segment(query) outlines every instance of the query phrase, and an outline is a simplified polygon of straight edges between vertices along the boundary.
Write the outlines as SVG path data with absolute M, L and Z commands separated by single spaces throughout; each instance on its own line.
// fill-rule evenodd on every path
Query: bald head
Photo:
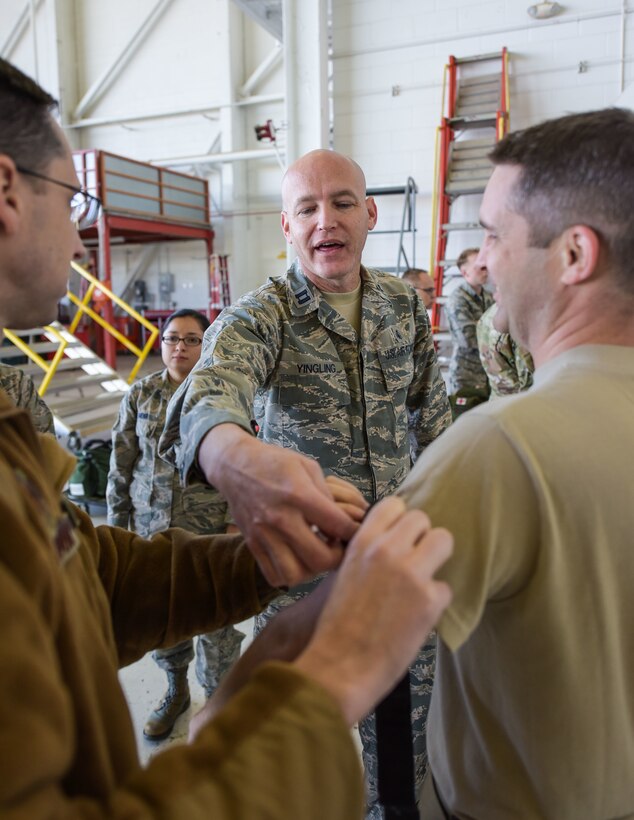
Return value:
M 301 269 L 306 277 L 322 291 L 351 292 L 360 285 L 361 257 L 368 231 L 374 228 L 377 218 L 376 206 L 372 197 L 366 197 L 365 177 L 359 165 L 349 158 L 335 152 L 321 149 L 310 152 L 291 165 L 283 178 L 282 187 L 283 208 L 281 216 L 282 229 L 288 242 L 293 245 Z
M 284 211 L 289 211 L 295 203 L 295 196 L 298 188 L 302 191 L 310 188 L 311 181 L 318 182 L 320 178 L 337 179 L 345 179 L 347 184 L 353 188 L 355 194 L 365 200 L 366 183 L 365 176 L 361 168 L 354 160 L 340 153 L 325 149 L 316 149 L 304 155 L 289 166 L 282 180 L 282 202 Z

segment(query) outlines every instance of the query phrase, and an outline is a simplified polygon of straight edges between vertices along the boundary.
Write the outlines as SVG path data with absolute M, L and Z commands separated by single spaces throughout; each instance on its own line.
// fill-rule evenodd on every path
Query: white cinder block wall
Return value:
M 633 80 L 634 18 L 618 1 L 574 0 L 565 3 L 565 13 L 548 20 L 533 20 L 526 12 L 531 0 L 394 0 L 334 0 L 334 120 L 335 148 L 354 156 L 364 168 L 370 185 L 403 184 L 411 174 L 418 185 L 416 264 L 427 268 L 429 261 L 435 130 L 440 121 L 443 67 L 449 56 L 462 57 L 499 51 L 506 45 L 510 53 L 511 129 L 523 128 L 546 118 L 614 104 L 621 91 L 622 61 L 625 86 Z M 395 238 L 378 238 L 368 241 L 366 258 L 375 265 L 395 265 Z M 383 198 L 379 201 L 380 227 L 400 225 L 401 203 Z M 479 240 L 474 234 L 456 234 L 447 251 L 450 259 L 462 248 Z M 466 217 L 477 218 L 477 202 L 464 198 L 458 205 Z
M 370 185 L 403 185 L 410 175 L 418 185 L 416 241 L 406 243 L 407 254 L 425 268 L 429 262 L 434 135 L 439 122 L 443 67 L 450 53 L 457 57 L 510 49 L 512 128 L 521 128 L 548 117 L 612 104 L 632 80 L 634 52 L 633 0 L 566 0 L 564 14 L 547 21 L 535 21 L 527 15 L 528 0 L 332 0 L 333 147 L 358 159 Z M 283 66 L 278 62 L 249 93 L 257 97 L 246 102 L 239 89 L 277 45 L 271 36 L 241 13 L 231 0 L 175 0 L 166 3 L 120 70 L 114 63 L 157 6 L 156 0 L 109 0 L 39 0 L 34 39 L 29 24 L 19 26 L 24 4 L 0 0 L 0 53 L 38 78 L 62 102 L 63 120 L 74 146 L 99 148 L 143 160 L 163 160 L 267 147 L 256 141 L 253 127 L 271 118 L 281 130 L 279 143 L 284 146 Z M 229 254 L 233 297 L 285 270 L 285 244 L 279 228 L 279 184 L 282 172 L 275 158 L 221 165 L 195 164 L 177 169 L 201 174 L 210 180 L 217 252 Z M 176 306 L 207 306 L 207 271 L 202 243 L 163 246 L 144 277 L 158 307 L 158 275 L 164 271 L 176 274 Z M 392 266 L 396 263 L 397 237 L 376 236 L 367 241 L 367 264 Z M 114 290 L 139 258 L 137 248 L 114 250 Z M 381 198 L 379 229 L 400 225 L 402 200 Z M 78 112 L 78 106 L 109 68 L 109 75 L 97 94 Z M 453 251 L 475 240 L 473 234 L 455 237 Z M 476 216 L 474 203 L 464 201 L 465 216 Z

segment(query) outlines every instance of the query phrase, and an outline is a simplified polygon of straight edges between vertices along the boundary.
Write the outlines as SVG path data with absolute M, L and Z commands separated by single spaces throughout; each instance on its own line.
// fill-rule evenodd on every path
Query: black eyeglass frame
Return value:
M 177 334 L 169 334 L 161 336 L 161 341 L 169 346 L 176 346 L 181 341 L 188 347 L 197 347 L 202 344 L 203 338 L 196 337 L 192 334 L 182 337 L 177 336 Z M 191 339 L 196 338 L 196 344 L 189 343 L 186 341 L 189 337 Z M 173 340 L 171 341 L 167 341 L 168 338 Z
M 52 183 L 72 191 L 76 195 L 80 194 L 86 199 L 86 215 L 92 214 L 92 218 L 88 221 L 85 216 L 78 220 L 71 219 L 71 222 L 75 223 L 78 230 L 93 226 L 99 218 L 103 207 L 101 199 L 91 194 L 82 188 L 56 179 L 35 171 L 16 165 L 16 169 L 23 174 Z

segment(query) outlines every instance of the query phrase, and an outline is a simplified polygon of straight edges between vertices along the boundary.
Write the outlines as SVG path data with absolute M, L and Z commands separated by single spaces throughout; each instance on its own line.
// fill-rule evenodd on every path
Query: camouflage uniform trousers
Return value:
M 188 640 L 166 649 L 157 649 L 152 653 L 152 657 L 159 667 L 167 672 L 173 672 L 188 667 L 196 654 L 195 672 L 197 678 L 204 690 L 206 697 L 210 697 L 218 686 L 222 677 L 239 657 L 242 642 L 245 637 L 244 633 L 231 626 L 209 633 L 198 635 L 194 654 L 194 641 Z
M 195 670 L 197 679 L 208 697 L 214 693 L 224 675 L 240 656 L 242 642 L 246 636 L 243 632 L 231 625 L 212 632 L 199 635 L 195 641 L 187 640 L 168 648 L 155 649 L 152 656 L 158 666 L 167 672 L 187 668 L 195 656 Z M 172 525 L 182 527 L 196 533 L 225 532 L 228 513 L 226 502 L 216 491 L 205 485 L 183 490 L 180 486 L 175 491 L 172 512 Z
M 426 728 L 434 679 L 436 655 L 436 633 L 433 632 L 410 668 L 412 735 L 413 740 L 416 796 L 420 791 L 427 767 Z M 378 801 L 377 785 L 378 781 L 377 745 L 375 715 L 372 713 L 360 721 L 358 727 L 361 743 L 366 785 L 366 820 L 383 820 L 384 812 Z M 321 579 L 316 580 L 296 587 L 272 601 L 265 611 L 254 618 L 254 637 L 259 634 L 274 615 L 309 594 L 317 585 Z

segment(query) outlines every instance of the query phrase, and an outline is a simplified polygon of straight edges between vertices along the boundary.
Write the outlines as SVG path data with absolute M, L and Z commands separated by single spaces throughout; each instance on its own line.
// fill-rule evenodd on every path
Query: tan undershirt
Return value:
M 321 291 L 321 295 L 329 305 L 335 309 L 341 316 L 347 320 L 358 336 L 360 335 L 361 321 L 362 289 L 362 281 L 354 291 L 342 293 L 327 292 Z

